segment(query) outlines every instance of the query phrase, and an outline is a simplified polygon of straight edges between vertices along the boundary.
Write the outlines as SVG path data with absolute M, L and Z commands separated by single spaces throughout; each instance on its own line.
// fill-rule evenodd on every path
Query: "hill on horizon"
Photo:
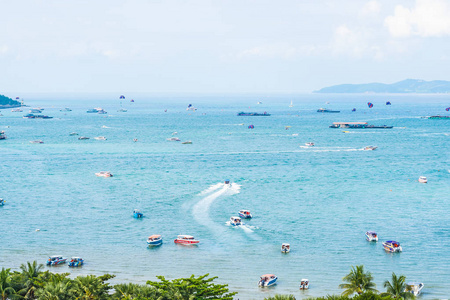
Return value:
M 6 96 L 0 94 L 0 108 L 9 108 L 14 107 L 21 106 L 21 103 L 18 101 L 12 99 Z
M 450 81 L 437 80 L 433 81 L 428 81 L 417 79 L 407 79 L 391 84 L 378 83 L 356 84 L 343 84 L 326 87 L 314 92 L 315 93 L 450 93 Z

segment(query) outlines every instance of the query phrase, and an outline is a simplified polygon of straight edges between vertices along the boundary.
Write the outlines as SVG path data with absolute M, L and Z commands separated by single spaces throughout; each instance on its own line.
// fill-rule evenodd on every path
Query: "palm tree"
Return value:
M 386 293 L 381 294 L 384 295 L 388 295 L 395 299 L 410 299 L 414 298 L 414 295 L 409 292 L 406 291 L 406 286 L 405 282 L 406 278 L 404 275 L 398 276 L 394 273 L 392 273 L 392 278 L 390 283 L 387 279 L 384 283 L 384 287 L 388 289 L 387 290 Z
M 379 292 L 375 288 L 376 284 L 372 282 L 373 278 L 370 272 L 364 272 L 364 266 L 355 266 L 357 267 L 352 266 L 350 273 L 345 276 L 342 280 L 347 283 L 338 286 L 346 290 L 341 294 L 344 296 L 349 296 L 354 293 L 361 294 L 366 291 Z
M 11 295 L 15 295 L 17 293 L 16 292 L 12 286 L 11 282 L 12 280 L 10 269 L 5 269 L 3 267 L 0 273 L 0 296 L 2 300 L 6 300 L 6 299 L 10 298 Z
M 295 296 L 291 294 L 289 295 L 284 295 L 276 294 L 276 295 L 266 298 L 263 299 L 266 300 L 296 300 Z
M 108 299 L 110 298 L 108 292 L 111 288 L 108 283 L 104 283 L 108 280 L 114 277 L 113 275 L 106 274 L 98 277 L 93 275 L 83 276 L 78 276 L 74 281 L 74 293 L 77 299 L 84 300 L 88 300 L 95 299 L 97 300 Z
M 34 295 L 36 291 L 40 284 L 39 277 L 42 273 L 42 268 L 45 267 L 41 264 L 38 265 L 36 261 L 33 261 L 33 263 L 27 262 L 27 265 L 21 264 L 20 268 L 22 271 L 21 275 L 23 282 L 23 289 L 20 290 L 19 293 L 24 294 L 24 299 L 35 299 Z
M 67 282 L 49 282 L 45 284 L 43 288 L 38 289 L 36 292 L 37 299 L 41 300 L 69 300 L 73 299 L 71 286 L 72 286 L 71 282 L 69 281 L 65 281 Z

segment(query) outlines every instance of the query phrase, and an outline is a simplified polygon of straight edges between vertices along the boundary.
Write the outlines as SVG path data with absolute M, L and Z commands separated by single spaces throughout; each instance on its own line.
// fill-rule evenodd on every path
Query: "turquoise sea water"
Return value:
M 133 104 L 123 100 L 127 113 L 118 112 L 119 99 L 102 97 L 47 99 L 42 96 L 28 99 L 27 104 L 46 108 L 43 113 L 55 117 L 50 120 L 31 120 L 21 118 L 25 114 L 2 110 L 0 127 L 9 138 L 0 142 L 2 191 L 0 196 L 8 202 L 0 210 L 0 266 L 17 269 L 21 263 L 34 260 L 44 263 L 49 255 L 82 256 L 87 262 L 81 269 L 68 269 L 67 265 L 50 268 L 56 272 L 69 272 L 73 275 L 112 273 L 117 275 L 116 281 L 146 282 L 158 275 L 174 278 L 208 273 L 219 277 L 218 282 L 228 283 L 239 299 L 260 299 L 276 293 L 293 293 L 298 299 L 343 292 L 337 287 L 352 265 L 364 264 L 373 274 L 379 290 L 384 290 L 382 283 L 394 273 L 406 275 L 407 280 L 425 282 L 422 299 L 444 299 L 450 294 L 450 120 L 430 120 L 419 117 L 447 113 L 444 109 L 450 105 L 450 96 L 416 95 L 299 95 L 301 96 L 165 97 L 140 96 Z M 365 121 L 377 125 L 394 125 L 393 129 L 343 131 L 327 128 L 333 121 Z M 225 223 L 241 209 L 249 209 L 255 217 L 242 228 L 232 228 Z M 280 278 L 276 287 L 262 289 L 257 287 L 258 276 L 272 272 Z M 196 247 L 177 246 L 172 241 L 179 234 L 192 234 L 202 242 Z M 404 248 L 401 254 L 389 254 L 383 250 L 381 242 L 390 239 L 398 240 Z M 153 249 L 147 248 L 146 239 L 150 234 L 163 234 L 164 245 Z M 239 111 L 269 111 L 271 117 L 237 117 Z M 366 230 L 376 230 L 381 240 L 377 243 L 368 243 L 363 236 Z M 108 115 L 87 114 L 85 110 L 100 106 L 109 111 Z M 192 146 L 168 141 L 174 131 L 182 141 L 192 140 Z M 301 277 L 310 279 L 310 290 L 297 290 Z M 316 114 L 319 107 L 341 110 L 339 114 Z M 284 256 L 279 249 L 284 242 L 291 244 L 292 252 Z M 141 209 L 145 216 L 141 221 L 132 217 L 133 208 Z M 114 178 L 95 177 L 97 171 L 112 171 Z M 428 178 L 429 184 L 420 184 L 416 181 L 422 175 Z M 367 145 L 379 146 L 376 151 L 361 151 Z M 189 102 L 199 109 L 195 112 L 185 111 Z M 71 132 L 92 138 L 81 142 Z M 221 182 L 231 179 L 232 187 L 227 189 Z M 94 136 L 106 136 L 106 141 L 93 140 Z M 36 139 L 44 140 L 44 144 L 29 144 Z M 71 107 L 73 112 L 59 112 L 64 107 Z M 315 147 L 302 147 L 307 142 L 315 142 Z M 372 110 L 367 107 L 367 101 L 374 103 Z M 392 102 L 391 107 L 384 104 L 388 100 Z M 288 107 L 292 99 L 295 107 Z

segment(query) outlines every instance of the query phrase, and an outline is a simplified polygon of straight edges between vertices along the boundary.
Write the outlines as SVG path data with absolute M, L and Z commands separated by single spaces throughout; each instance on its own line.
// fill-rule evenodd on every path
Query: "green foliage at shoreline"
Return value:
M 9 106 L 7 107 L 15 106 L 19 106 L 22 104 L 18 101 L 14 100 L 10 98 L 0 94 L 0 107 L 3 106 Z

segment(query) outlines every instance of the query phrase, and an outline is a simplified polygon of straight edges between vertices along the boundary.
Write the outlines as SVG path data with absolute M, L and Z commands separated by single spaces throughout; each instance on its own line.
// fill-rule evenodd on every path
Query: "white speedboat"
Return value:
M 312 147 L 316 145 L 312 142 L 308 142 L 304 144 L 306 145 L 304 146 Z
M 367 241 L 378 241 L 378 236 L 376 232 L 373 231 L 369 231 L 365 233 L 365 234 Z
M 383 242 L 383 246 L 385 250 L 385 251 L 394 253 L 395 252 L 402 252 L 402 247 L 401 247 L 399 242 L 395 241 L 385 241 L 387 242 Z
M 281 247 L 281 252 L 284 253 L 289 253 L 290 251 L 290 244 L 286 243 L 283 243 Z
M 117 111 L 118 112 L 127 112 L 127 109 L 122 108 Z
M 30 141 L 30 143 L 35 144 L 41 144 L 45 143 L 41 140 L 33 140 L 35 141 Z
M 276 282 L 278 278 L 276 275 L 272 274 L 266 274 L 261 276 L 259 281 L 258 284 L 259 287 L 268 287 L 273 285 L 277 283 Z
M 73 132 L 69 134 L 71 135 L 69 136 L 75 136 L 79 134 L 75 132 Z
M 427 183 L 427 178 L 424 176 L 420 176 L 418 180 L 420 183 Z
M 65 108 L 60 110 L 62 112 L 67 111 L 71 111 L 73 110 L 69 108 Z
M 95 140 L 107 140 L 106 137 L 102 136 L 98 136 L 100 137 L 94 137 Z
M 406 284 L 405 292 L 409 292 L 416 296 L 420 295 L 421 292 L 424 286 L 424 284 L 422 283 L 414 282 L 410 282 Z
M 113 176 L 110 172 L 106 171 L 101 171 L 97 173 L 95 173 L 96 176 L 101 177 L 113 177 Z
M 177 137 L 171 137 L 173 138 L 168 138 L 167 141 L 182 141 Z
M 233 226 L 238 226 L 243 224 L 240 217 L 231 217 L 230 220 L 230 224 Z
M 301 279 L 300 288 L 301 290 L 305 290 L 309 288 L 309 280 L 307 279 Z
M 246 210 L 240 210 L 239 212 L 239 216 L 242 218 L 247 219 L 251 219 L 252 217 L 252 213 L 251 215 L 250 211 Z
M 367 151 L 368 150 L 373 150 L 377 149 L 377 146 L 367 146 L 363 149 Z

